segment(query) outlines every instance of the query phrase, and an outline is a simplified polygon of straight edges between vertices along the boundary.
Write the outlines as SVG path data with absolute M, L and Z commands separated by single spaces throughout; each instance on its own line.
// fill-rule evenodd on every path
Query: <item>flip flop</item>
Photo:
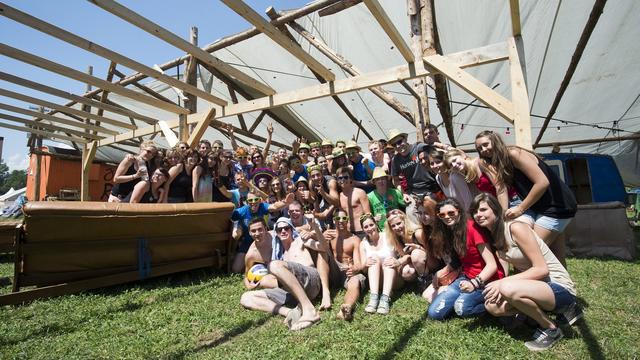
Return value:
M 320 321 L 320 317 L 316 318 L 318 319 L 306 319 L 300 320 L 291 326 L 290 330 L 293 331 L 299 331 L 307 328 L 311 326 Z
M 291 331 L 292 326 L 299 320 L 302 315 L 302 311 L 299 307 L 295 307 L 289 312 L 285 318 L 284 322 L 288 327 Z

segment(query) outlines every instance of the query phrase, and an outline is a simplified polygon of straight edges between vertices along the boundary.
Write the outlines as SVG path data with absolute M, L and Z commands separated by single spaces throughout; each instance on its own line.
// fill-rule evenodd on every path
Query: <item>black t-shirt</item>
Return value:
M 395 154 L 392 159 L 391 166 L 391 176 L 398 176 L 402 175 L 406 178 L 407 184 L 408 192 L 415 194 L 423 194 L 429 192 L 436 192 L 440 190 L 439 186 L 430 172 L 425 168 L 419 164 L 418 155 L 423 149 L 427 145 L 422 143 L 418 143 L 412 145 L 407 155 L 403 156 L 399 154 Z

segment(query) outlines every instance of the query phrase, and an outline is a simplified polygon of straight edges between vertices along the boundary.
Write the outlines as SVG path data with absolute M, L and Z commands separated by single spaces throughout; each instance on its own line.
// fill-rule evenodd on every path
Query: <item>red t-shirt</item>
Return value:
M 487 237 L 478 224 L 470 218 L 467 222 L 467 248 L 466 255 L 460 259 L 461 261 L 463 273 L 470 279 L 472 279 L 479 275 L 486 264 L 481 255 L 478 249 L 478 245 L 483 244 L 489 246 Z M 491 281 L 500 279 L 504 277 L 504 271 L 494 251 L 491 251 L 497 264 L 497 270 L 487 283 Z

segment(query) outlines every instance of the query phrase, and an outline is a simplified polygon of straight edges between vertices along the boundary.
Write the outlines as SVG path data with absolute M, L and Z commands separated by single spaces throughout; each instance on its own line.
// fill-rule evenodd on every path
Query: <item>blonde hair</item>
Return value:
M 387 220 L 384 227 L 384 233 L 387 240 L 400 255 L 404 255 L 405 254 L 403 249 L 405 244 L 405 239 L 411 239 L 416 231 L 421 228 L 421 226 L 413 222 L 407 217 L 405 213 L 400 210 L 396 209 L 395 210 L 391 210 L 387 216 Z M 405 223 L 403 238 L 398 241 L 397 236 L 391 227 L 390 223 L 393 218 L 399 218 Z
M 480 177 L 482 173 L 479 173 L 474 160 L 469 158 L 463 151 L 459 149 L 453 148 L 454 149 L 447 150 L 444 155 L 444 162 L 448 169 L 451 169 L 451 162 L 453 157 L 457 156 L 461 156 L 465 164 L 464 173 L 466 183 L 475 183 Z

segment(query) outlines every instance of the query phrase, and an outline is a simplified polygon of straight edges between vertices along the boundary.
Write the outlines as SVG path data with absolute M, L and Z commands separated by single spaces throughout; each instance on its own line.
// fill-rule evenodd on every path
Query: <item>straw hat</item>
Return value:
M 327 139 L 323 139 L 321 145 L 322 146 L 331 146 L 333 147 L 334 145 L 331 140 Z
M 310 150 L 311 148 L 308 144 L 304 143 L 301 143 L 299 146 L 299 150 L 301 149 L 305 149 Z
M 308 184 L 308 181 L 304 176 L 300 176 L 296 182 L 295 183 L 296 187 L 299 183 L 303 182 Z
M 343 150 L 338 148 L 333 150 L 332 153 L 333 158 L 336 158 L 345 155 Z
M 345 149 L 357 149 L 359 152 L 361 149 L 360 147 L 355 141 L 351 140 L 346 145 Z
M 388 174 L 385 172 L 383 168 L 379 167 L 375 167 L 373 171 L 372 179 L 370 180 L 374 181 L 380 178 L 388 178 Z
M 320 143 L 321 142 L 312 142 L 309 144 L 310 148 L 314 149 L 312 148 L 319 148 L 321 146 Z
M 275 176 L 275 174 L 271 169 L 267 168 L 259 168 L 254 171 L 251 176 L 251 179 L 256 186 L 258 185 L 259 179 L 263 178 L 267 178 L 267 182 L 271 182 Z
M 401 136 L 407 139 L 408 135 L 409 134 L 401 132 L 399 129 L 391 129 L 389 132 L 388 143 L 393 143 L 396 138 Z

